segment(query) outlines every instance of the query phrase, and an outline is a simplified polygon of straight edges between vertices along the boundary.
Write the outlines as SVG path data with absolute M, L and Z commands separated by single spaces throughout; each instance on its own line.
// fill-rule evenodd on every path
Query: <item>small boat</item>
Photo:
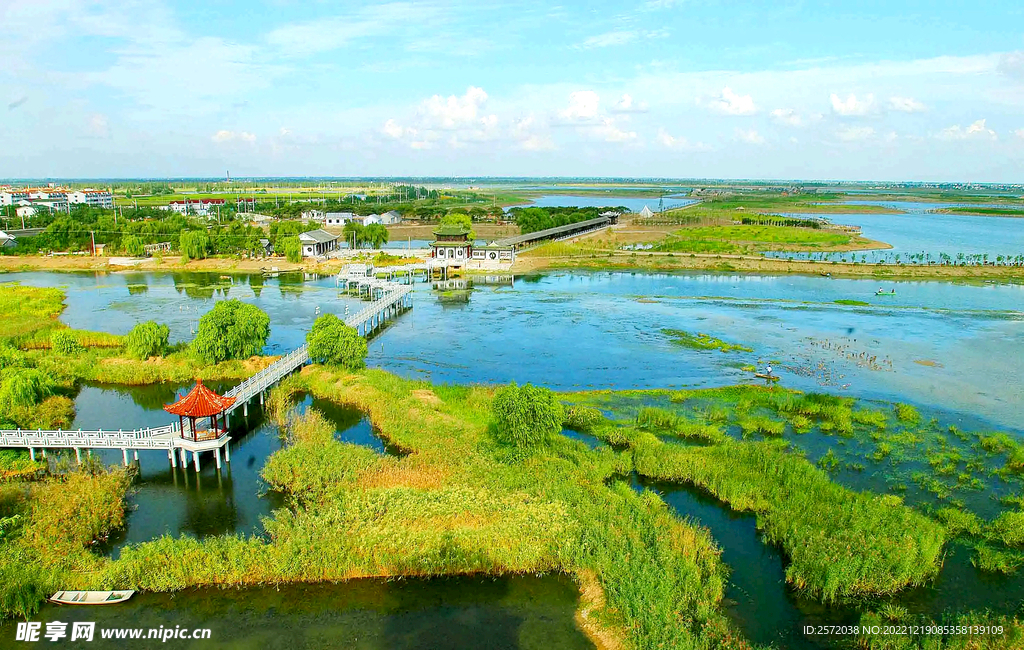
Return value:
M 779 381 L 780 377 L 774 374 L 770 375 L 763 373 L 755 373 L 755 377 L 758 378 L 765 379 L 769 381 Z
M 135 593 L 134 590 L 114 590 L 110 591 L 58 591 L 47 600 L 54 603 L 73 605 L 97 605 L 121 603 L 127 600 Z
M 890 291 L 885 291 L 881 290 L 877 291 L 875 295 L 877 296 L 890 295 L 895 295 L 895 289 L 894 289 Z

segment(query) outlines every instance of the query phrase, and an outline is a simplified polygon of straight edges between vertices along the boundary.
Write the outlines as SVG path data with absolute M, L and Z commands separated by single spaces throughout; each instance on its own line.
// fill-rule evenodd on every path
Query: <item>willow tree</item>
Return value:
M 198 231 L 187 231 L 181 233 L 179 240 L 179 249 L 183 260 L 186 261 L 193 259 L 202 259 L 206 258 L 210 247 L 210 239 L 207 233 Z
M 346 325 L 343 321 L 333 314 L 325 314 L 317 318 L 306 338 L 310 358 L 315 362 L 343 367 L 354 370 L 365 366 L 365 360 L 368 350 L 366 340 L 353 328 Z
M 208 363 L 216 363 L 230 359 L 245 359 L 258 354 L 263 350 L 270 333 L 270 320 L 268 315 L 257 307 L 234 299 L 217 302 L 212 310 L 208 312 L 200 319 L 197 334 L 191 345 L 192 350 L 196 356 Z

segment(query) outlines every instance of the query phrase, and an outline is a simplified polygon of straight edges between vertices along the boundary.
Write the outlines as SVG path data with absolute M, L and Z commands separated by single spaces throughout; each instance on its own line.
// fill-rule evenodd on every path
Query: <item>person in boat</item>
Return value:
M 770 364 L 766 366 L 766 372 L 767 376 L 771 377 L 772 375 L 772 367 Z

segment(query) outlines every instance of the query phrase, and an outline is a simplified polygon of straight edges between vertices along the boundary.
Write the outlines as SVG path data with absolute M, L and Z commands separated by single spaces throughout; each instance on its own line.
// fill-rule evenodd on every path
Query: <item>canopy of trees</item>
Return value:
M 317 319 L 306 338 L 310 358 L 315 362 L 343 367 L 354 370 L 365 366 L 365 359 L 368 350 L 366 340 L 353 328 L 346 325 L 343 321 L 333 314 L 324 314 Z
M 572 207 L 522 207 L 511 208 L 510 211 L 520 229 L 521 234 L 525 234 L 596 218 L 603 212 L 609 211 L 628 212 L 626 208 L 621 206 L 617 207 L 608 206 L 606 207 L 586 207 L 582 208 Z
M 244 359 L 259 354 L 265 345 L 270 332 L 270 317 L 259 308 L 234 299 L 217 302 L 212 310 L 200 319 L 198 331 L 192 343 L 192 350 L 199 358 L 209 363 L 216 363 L 230 359 Z

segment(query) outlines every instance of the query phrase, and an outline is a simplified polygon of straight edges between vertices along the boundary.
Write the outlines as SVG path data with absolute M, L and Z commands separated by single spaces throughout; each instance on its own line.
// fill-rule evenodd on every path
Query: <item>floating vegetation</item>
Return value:
M 836 304 L 851 306 L 870 306 L 872 304 L 864 301 L 847 299 L 839 299 L 839 300 L 832 301 Z
M 695 349 L 708 350 L 719 350 L 723 352 L 730 352 L 734 351 L 747 352 L 753 352 L 751 348 L 738 344 L 732 344 L 703 333 L 699 333 L 695 335 L 682 330 L 663 328 L 660 333 L 670 337 L 674 344 Z

